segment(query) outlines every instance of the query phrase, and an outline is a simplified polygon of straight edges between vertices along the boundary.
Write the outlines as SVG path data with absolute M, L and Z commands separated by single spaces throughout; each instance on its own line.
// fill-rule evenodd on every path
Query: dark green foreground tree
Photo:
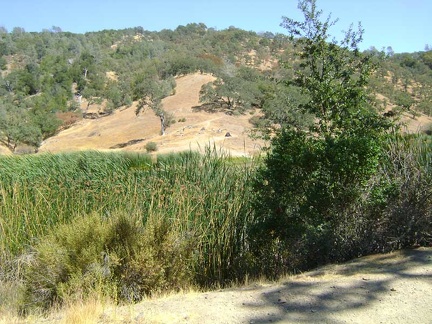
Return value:
M 298 22 L 284 17 L 282 25 L 295 40 L 299 64 L 292 81 L 287 81 L 288 85 L 299 87 L 306 101 L 299 106 L 303 111 L 314 116 L 316 122 L 307 130 L 288 125 L 282 128 L 274 139 L 256 184 L 257 196 L 257 223 L 252 234 L 255 246 L 272 272 L 286 269 L 311 267 L 323 263 L 349 257 L 340 254 L 340 245 L 354 244 L 360 220 L 356 219 L 355 206 L 364 193 L 368 182 L 378 170 L 383 142 L 389 126 L 370 104 L 366 87 L 369 77 L 374 70 L 373 58 L 360 52 L 357 45 L 362 41 L 363 30 L 359 24 L 357 31 L 351 27 L 340 42 L 330 38 L 329 29 L 338 21 L 332 21 L 330 15 L 325 21 L 321 20 L 322 11 L 317 9 L 315 0 L 301 0 L 298 7 L 304 14 L 305 22 Z

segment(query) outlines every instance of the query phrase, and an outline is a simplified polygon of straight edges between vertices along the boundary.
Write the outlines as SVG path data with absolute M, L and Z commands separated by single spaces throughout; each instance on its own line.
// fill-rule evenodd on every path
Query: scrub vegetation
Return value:
M 385 60 L 378 51 L 358 51 L 364 30 L 350 28 L 340 42 L 333 40 L 327 30 L 336 23 L 329 18 L 323 20 L 314 0 L 298 1 L 306 21 L 282 20 L 290 36 L 258 35 L 233 28 L 219 32 L 198 24 L 180 27 L 175 31 L 147 32 L 141 29 L 122 31 L 106 31 L 77 36 L 62 32 L 35 34 L 13 32 L 3 36 L 2 50 L 12 51 L 11 45 L 22 37 L 67 41 L 78 56 L 53 75 L 59 79 L 48 87 L 31 73 L 36 70 L 43 73 L 44 59 L 64 61 L 64 53 L 45 55 L 50 47 L 39 46 L 40 62 L 4 76 L 1 108 L 31 115 L 32 125 L 39 113 L 49 114 L 46 103 L 30 109 L 27 105 L 51 98 L 52 107 L 61 107 L 70 94 L 63 96 L 75 81 L 82 95 L 103 97 L 108 94 L 113 109 L 131 100 L 140 100 L 142 105 L 155 106 L 161 112 L 160 99 L 172 91 L 173 76 L 201 69 L 215 73 L 217 81 L 200 92 L 208 108 L 243 113 L 251 107 L 260 107 L 264 118 L 257 121 L 257 135 L 272 138 L 266 153 L 256 159 L 234 158 L 207 146 L 204 153 L 188 152 L 164 155 L 129 153 L 73 152 L 72 153 L 0 156 L 0 294 L 8 297 L 0 300 L 0 311 L 26 315 L 98 296 L 120 302 L 136 302 L 161 292 L 222 287 L 260 277 L 273 278 L 333 262 L 341 262 L 363 255 L 428 244 L 432 242 L 432 139 L 428 134 L 405 135 L 390 115 L 384 116 L 372 90 L 385 92 L 386 86 L 376 81 L 387 67 L 398 65 L 398 71 L 424 71 L 424 81 L 432 74 L 427 60 L 429 52 L 403 55 L 389 54 Z M 427 86 L 417 88 L 414 79 L 407 75 L 399 92 L 388 97 L 401 111 L 420 107 L 426 114 L 430 95 Z M 239 53 L 252 44 L 266 53 L 287 50 L 280 58 L 281 69 L 264 72 L 248 65 L 238 66 Z M 14 118 L 0 110 L 0 124 L 5 143 L 12 148 L 20 142 L 35 144 L 28 138 L 39 139 L 52 133 L 54 129 L 41 124 L 33 129 L 38 136 L 22 139 L 8 132 Z M 143 57 L 138 66 L 118 65 L 118 84 L 99 78 L 107 62 L 138 55 Z M 202 44 L 218 44 L 219 52 L 198 51 L 192 56 L 169 50 L 170 39 L 180 44 L 197 42 L 197 34 Z M 109 55 L 97 48 L 83 50 L 90 38 L 102 46 L 115 46 Z M 13 80 L 33 82 L 25 86 L 14 86 Z M 393 87 L 401 82 L 394 69 Z M 140 71 L 126 79 L 126 71 Z M 112 42 L 120 33 L 123 37 L 121 42 Z M 126 37 L 125 33 L 133 33 L 139 37 Z M 12 53 L 9 62 L 18 58 Z M 60 109 L 75 109 L 69 105 Z M 149 152 L 158 148 L 148 147 Z

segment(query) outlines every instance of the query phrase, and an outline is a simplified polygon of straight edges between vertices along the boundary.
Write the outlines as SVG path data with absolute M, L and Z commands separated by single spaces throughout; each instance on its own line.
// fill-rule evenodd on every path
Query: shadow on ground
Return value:
M 432 289 L 432 248 L 415 250 L 399 251 L 397 258 L 393 255 L 377 255 L 358 259 L 346 264 L 326 267 L 296 277 L 283 283 L 275 289 L 266 291 L 261 294 L 261 300 L 251 303 L 243 303 L 244 307 L 249 307 L 252 314 L 261 308 L 272 309 L 266 316 L 253 317 L 249 318 L 249 323 L 293 322 L 300 323 L 346 323 L 346 316 L 343 321 L 338 319 L 340 314 L 349 312 L 353 314 L 352 322 L 359 323 L 365 321 L 370 323 L 382 321 L 373 315 L 386 316 L 387 311 L 389 312 L 387 319 L 392 319 L 392 315 L 399 310 L 387 310 L 383 308 L 389 303 L 396 306 L 396 299 L 404 303 L 404 298 L 408 299 L 422 289 Z M 429 313 L 432 322 L 432 306 L 427 306 L 423 310 Z M 357 317 L 356 314 L 360 315 L 367 314 L 370 319 Z M 416 314 L 406 314 L 411 317 Z

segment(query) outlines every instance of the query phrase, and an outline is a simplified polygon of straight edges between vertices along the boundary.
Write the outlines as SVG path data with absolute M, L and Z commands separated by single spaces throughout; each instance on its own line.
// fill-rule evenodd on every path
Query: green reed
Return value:
M 119 211 L 126 215 L 140 215 L 142 223 L 163 221 L 168 222 L 170 230 L 181 240 L 193 238 L 194 246 L 193 268 L 196 274 L 196 281 L 203 285 L 222 284 L 246 272 L 240 261 L 245 255 L 246 230 L 251 217 L 251 188 L 249 184 L 253 168 L 251 161 L 231 163 L 228 156 L 211 148 L 207 148 L 204 154 L 189 152 L 160 156 L 154 162 L 147 154 L 120 153 L 82 152 L 63 154 L 49 154 L 30 156 L 4 157 L 0 159 L 0 262 L 16 257 L 24 253 L 43 237 L 63 224 L 67 224 L 77 217 L 96 213 L 105 218 Z

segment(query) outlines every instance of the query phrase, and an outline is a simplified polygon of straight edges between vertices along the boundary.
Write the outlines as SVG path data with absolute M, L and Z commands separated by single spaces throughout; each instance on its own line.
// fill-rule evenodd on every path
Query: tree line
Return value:
M 192 23 L 185 26 L 153 32 L 137 27 L 120 30 L 108 30 L 78 34 L 62 31 L 59 26 L 40 32 L 27 32 L 18 26 L 9 32 L 3 27 L 0 31 L 0 122 L 1 142 L 13 150 L 20 144 L 25 143 L 37 148 L 43 140 L 53 135 L 69 120 L 82 117 L 76 98 L 81 95 L 90 104 L 103 102 L 107 113 L 140 100 L 140 106 L 151 105 L 159 116 L 163 116 L 163 107 L 158 107 L 161 99 L 173 93 L 175 85 L 174 77 L 195 72 L 210 73 L 216 76 L 216 81 L 203 87 L 199 97 L 206 108 L 213 110 L 223 109 L 232 114 L 243 114 L 249 109 L 262 108 L 263 117 L 250 120 L 264 135 L 272 132 L 274 126 L 293 124 L 307 127 L 313 118 L 309 112 L 299 109 L 305 99 L 295 84 L 285 85 L 288 80 L 292 80 L 300 67 L 295 55 L 297 40 L 283 34 L 263 33 L 242 30 L 232 26 L 224 30 L 217 30 L 200 23 Z M 431 51 L 397 54 L 388 51 L 387 55 L 374 49 L 368 50 L 381 65 L 372 78 L 370 89 L 384 95 L 401 110 L 420 111 L 431 115 L 432 81 Z M 108 77 L 106 72 L 114 72 L 115 79 Z

